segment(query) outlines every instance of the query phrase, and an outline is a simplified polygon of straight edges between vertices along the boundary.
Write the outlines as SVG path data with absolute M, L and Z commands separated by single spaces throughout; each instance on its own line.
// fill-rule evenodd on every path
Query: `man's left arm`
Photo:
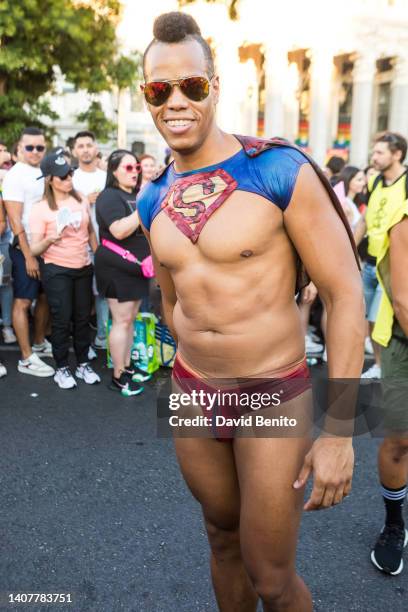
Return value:
M 359 379 L 364 361 L 364 300 L 360 274 L 347 231 L 320 179 L 309 164 L 304 164 L 300 170 L 291 200 L 284 214 L 284 222 L 287 232 L 317 289 L 327 309 L 327 346 L 329 379 Z M 303 487 L 312 470 L 314 474 L 314 484 L 312 494 L 305 506 L 307 510 L 324 508 L 340 502 L 351 488 L 353 461 L 352 435 L 334 436 L 326 433 L 316 440 L 307 456 L 294 487 Z
M 408 337 L 408 278 L 407 274 L 408 260 L 408 217 L 404 217 L 404 219 L 393 227 L 390 233 L 390 260 L 391 282 L 391 290 L 394 313 L 398 320 L 406 336 Z

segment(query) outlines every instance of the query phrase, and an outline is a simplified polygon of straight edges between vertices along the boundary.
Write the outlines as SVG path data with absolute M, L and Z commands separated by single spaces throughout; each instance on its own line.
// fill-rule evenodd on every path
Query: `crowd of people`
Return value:
M 148 182 L 156 171 L 156 159 L 147 153 L 139 159 L 129 150 L 116 150 L 106 159 L 100 154 L 94 134 L 89 131 L 81 131 L 68 141 L 70 147 L 56 147 L 47 153 L 44 133 L 34 126 L 23 130 L 13 154 L 9 153 L 4 142 L 0 144 L 0 160 L 2 197 L 0 201 L 0 238 L 2 277 L 0 288 L 3 343 L 8 344 L 18 343 L 21 353 L 17 368 L 20 373 L 43 377 L 52 377 L 61 389 L 75 388 L 78 378 L 91 385 L 101 380 L 90 364 L 96 356 L 95 350 L 107 348 L 107 323 L 110 315 L 112 322 L 109 338 L 110 352 L 114 367 L 111 388 L 127 396 L 139 394 L 143 389 L 140 383 L 150 378 L 130 358 L 133 335 L 133 323 L 143 297 L 147 297 L 149 280 L 143 273 L 142 263 L 149 255 L 148 243 L 141 230 L 136 205 L 136 197 L 141 187 Z M 69 355 L 71 336 L 76 359 L 76 369 L 71 369 Z M 7 375 L 6 366 L 0 363 L 0 377 Z M 91 323 L 93 311 L 96 331 L 92 339 Z M 43 359 L 54 358 L 55 368 Z
M 358 247 L 361 261 L 367 323 L 365 349 L 368 358 L 373 357 L 375 362 L 362 374 L 362 380 L 381 379 L 380 346 L 372 337 L 381 301 L 382 289 L 376 274 L 376 261 L 387 221 L 387 217 L 383 210 L 385 202 L 395 201 L 397 206 L 404 202 L 408 197 L 407 178 L 407 168 L 404 164 L 407 150 L 406 139 L 401 135 L 388 132 L 376 137 L 370 159 L 370 165 L 362 169 L 346 164 L 343 158 L 335 156 L 329 159 L 324 170 L 341 203 Z M 312 328 L 308 327 L 311 306 L 316 299 L 317 291 L 312 283 L 302 292 L 300 306 L 306 333 L 306 350 L 313 364 L 313 356 L 319 355 L 327 362 L 327 352 L 324 346 L 324 341 L 326 330 L 326 319 L 324 307 L 320 322 L 320 336 L 316 336 Z
M 70 151 L 58 146 L 47 154 L 45 136 L 38 128 L 25 128 L 12 156 L 0 148 L 3 177 L 0 225 L 3 276 L 1 294 L 4 342 L 18 342 L 22 354 L 17 367 L 22 374 L 51 377 L 62 390 L 76 386 L 76 378 L 93 385 L 101 380 L 90 364 L 93 350 L 106 348 L 106 318 L 112 319 L 109 343 L 113 364 L 111 388 L 126 396 L 140 395 L 146 375 L 131 358 L 132 325 L 154 271 L 161 290 L 164 318 L 178 345 L 173 371 L 173 389 L 191 395 L 191 389 L 207 390 L 211 378 L 233 381 L 227 391 L 255 390 L 261 378 L 269 390 L 286 389 L 283 405 L 307 422 L 310 406 L 310 377 L 305 355 L 321 354 L 331 379 L 351 379 L 361 376 L 364 344 L 375 363 L 362 375 L 363 382 L 379 379 L 408 379 L 408 301 L 405 265 L 408 241 L 407 139 L 389 131 L 375 137 L 367 169 L 346 165 L 341 158 L 331 157 L 324 169 L 286 140 L 235 136 L 219 130 L 215 114 L 220 88 L 210 47 L 191 16 L 176 12 L 161 15 L 154 24 L 154 37 L 143 56 L 144 96 L 155 124 L 175 158 L 152 182 L 155 160 L 150 156 L 139 159 L 129 150 L 115 150 L 103 161 L 91 132 L 77 132 Z M 230 436 L 231 429 L 219 427 L 211 421 L 212 437 L 175 436 L 176 453 L 184 478 L 201 505 L 211 549 L 212 576 L 219 610 L 255 610 L 260 597 L 265 610 L 312 610 L 312 597 L 295 566 L 297 534 L 302 510 L 320 510 L 340 503 L 350 492 L 354 460 L 351 435 L 291 436 Z M 384 390 L 386 436 L 379 450 L 379 472 L 386 520 L 371 553 L 372 564 L 388 574 L 397 575 L 403 570 L 403 549 L 408 540 L 402 513 L 408 478 L 408 412 L 403 387 L 392 385 Z M 303 507 L 304 487 L 312 471 L 315 478 L 310 496 Z M 96 335 L 91 347 L 90 317 L 93 305 L 97 316 Z M 68 359 L 71 334 L 76 360 L 74 372 Z M 56 370 L 41 358 L 53 355 Z M 234 405 L 240 419 L 250 411 Z M 216 405 L 221 414 L 229 414 L 224 405 Z M 148 264 L 151 247 L 155 270 Z M 315 281 L 306 283 L 304 271 Z
M 147 153 L 138 158 L 130 151 L 116 150 L 107 158 L 101 155 L 94 134 L 89 131 L 81 131 L 67 141 L 69 147 L 56 147 L 47 154 L 44 134 L 37 128 L 30 127 L 24 130 L 19 141 L 9 154 L 6 144 L 0 140 L 0 181 L 2 185 L 0 204 L 0 256 L 2 260 L 2 282 L 0 286 L 0 303 L 3 343 L 10 344 L 18 343 L 21 350 L 18 371 L 38 376 L 53 376 L 60 388 L 71 388 L 77 385 L 68 363 L 69 339 L 72 331 L 77 360 L 86 373 L 77 368 L 77 377 L 98 382 L 99 378 L 88 362 L 96 357 L 95 350 L 107 348 L 107 321 L 112 318 L 110 337 L 111 351 L 115 364 L 112 386 L 121 389 L 124 395 L 138 395 L 142 389 L 141 383 L 150 377 L 129 362 L 128 347 L 120 357 L 122 346 L 131 346 L 133 323 L 142 299 L 148 293 L 148 282 L 134 262 L 112 251 L 112 244 L 119 244 L 139 261 L 148 256 L 149 250 L 141 229 L 137 212 L 136 196 L 158 171 L 155 157 Z M 401 188 L 406 190 L 405 138 L 388 132 L 376 139 L 368 167 L 363 168 L 347 165 L 343 157 L 333 156 L 327 160 L 323 170 L 338 196 L 359 248 L 367 312 L 366 357 L 375 361 L 362 375 L 363 379 L 381 379 L 380 347 L 372 337 L 383 291 L 376 275 L 375 264 L 383 215 L 381 211 L 370 214 L 381 199 L 393 191 L 396 198 L 402 197 Z M 312 281 L 297 297 L 305 334 L 305 348 L 310 366 L 327 359 L 325 341 L 327 314 Z M 78 227 L 72 222 L 58 232 L 58 209 L 68 209 L 73 216 L 82 217 Z M 91 341 L 90 314 L 94 313 L 96 332 Z M 54 356 L 57 371 L 42 359 Z M 6 366 L 0 362 L 0 377 L 7 374 Z M 63 288 L 72 292 L 71 299 L 66 299 Z M 75 282 L 64 276 L 74 274 L 78 277 Z M 33 319 L 31 344 L 29 323 Z

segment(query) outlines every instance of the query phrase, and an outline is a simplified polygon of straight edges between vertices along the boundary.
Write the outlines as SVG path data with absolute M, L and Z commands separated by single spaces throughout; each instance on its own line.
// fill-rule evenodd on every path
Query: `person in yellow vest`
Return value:
M 399 208 L 395 208 L 389 216 L 384 237 L 377 255 L 377 273 L 383 291 L 377 318 L 372 337 L 381 347 L 383 386 L 383 401 L 385 436 L 379 450 L 379 474 L 386 511 L 385 525 L 371 553 L 371 560 L 377 568 L 391 575 L 399 574 L 403 568 L 403 548 L 408 544 L 408 532 L 405 528 L 402 512 L 407 491 L 408 471 L 408 276 L 406 271 L 408 266 L 408 198 Z
M 381 299 L 382 290 L 376 274 L 376 261 L 383 243 L 385 233 L 391 219 L 397 210 L 400 210 L 407 197 L 407 167 L 403 165 L 407 150 L 407 140 L 398 133 L 390 132 L 385 132 L 376 137 L 374 144 L 371 161 L 372 165 L 378 174 L 370 179 L 368 185 L 369 198 L 366 213 L 359 221 L 354 232 L 356 244 L 360 243 L 366 233 L 368 237 L 368 255 L 363 267 L 362 274 L 366 307 L 366 318 L 369 323 L 369 328 L 371 337 L 374 328 Z M 373 340 L 375 364 L 362 374 L 363 379 L 381 379 L 380 346 Z

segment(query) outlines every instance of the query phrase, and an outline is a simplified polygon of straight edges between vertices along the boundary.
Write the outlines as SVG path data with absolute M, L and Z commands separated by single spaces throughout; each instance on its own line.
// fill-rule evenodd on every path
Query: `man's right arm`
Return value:
M 17 237 L 20 248 L 25 258 L 27 273 L 31 278 L 39 278 L 39 266 L 36 259 L 31 252 L 22 222 L 23 207 L 23 203 L 21 202 L 6 200 L 5 203 L 7 214 L 12 231 L 15 237 Z
M 149 233 L 143 225 L 141 224 L 144 233 L 149 243 L 152 257 L 154 265 L 155 275 L 158 285 L 160 286 L 162 302 L 162 312 L 164 320 L 170 331 L 176 343 L 177 343 L 177 336 L 173 322 L 173 313 L 175 305 L 177 301 L 177 296 L 174 284 L 170 274 L 167 269 L 161 265 L 152 247 Z

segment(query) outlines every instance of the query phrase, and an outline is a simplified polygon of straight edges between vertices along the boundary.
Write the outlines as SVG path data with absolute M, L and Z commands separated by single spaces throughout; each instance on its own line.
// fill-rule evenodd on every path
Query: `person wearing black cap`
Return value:
M 72 178 L 73 170 L 59 150 L 44 157 L 40 166 L 45 183 L 44 195 L 42 200 L 33 206 L 29 219 L 31 235 L 31 250 L 34 256 L 41 256 L 41 275 L 50 308 L 52 327 L 51 337 L 53 353 L 57 368 L 54 380 L 60 388 L 66 389 L 75 387 L 77 383 L 70 369 L 68 359 L 69 341 L 72 319 L 74 348 L 78 364 L 74 375 L 90 385 L 101 381 L 99 377 L 88 364 L 88 353 L 90 342 L 89 320 L 91 311 L 92 279 L 93 270 L 90 259 L 88 243 L 94 251 L 97 245 L 95 235 L 90 218 L 88 201 L 80 196 L 72 187 Z

